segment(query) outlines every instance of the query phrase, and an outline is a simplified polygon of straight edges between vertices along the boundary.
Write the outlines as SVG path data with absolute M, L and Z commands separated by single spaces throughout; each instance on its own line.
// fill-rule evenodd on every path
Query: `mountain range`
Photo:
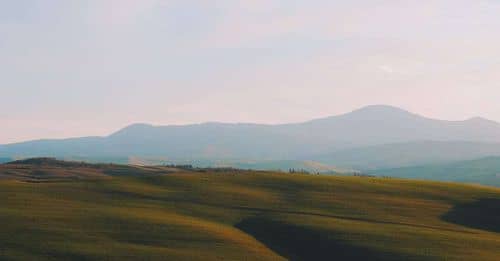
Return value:
M 500 124 L 483 118 L 474 118 L 462 121 L 446 121 L 427 118 L 395 107 L 380 105 L 373 105 L 346 114 L 298 123 L 273 125 L 255 124 L 208 123 L 177 126 L 156 126 L 145 124 L 134 124 L 105 137 L 89 137 L 55 140 L 38 140 L 12 144 L 0 145 L 0 157 L 5 158 L 49 157 L 106 159 L 117 158 L 160 158 L 166 161 L 193 161 L 200 160 L 211 161 L 244 162 L 248 161 L 257 162 L 292 161 L 316 162 L 342 168 L 365 170 L 381 168 L 392 168 L 431 163 L 438 163 L 500 155 Z

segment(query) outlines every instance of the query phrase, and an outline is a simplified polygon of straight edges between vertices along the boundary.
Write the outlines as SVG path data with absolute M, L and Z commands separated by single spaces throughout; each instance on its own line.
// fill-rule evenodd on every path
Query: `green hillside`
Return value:
M 60 166 L 18 165 L 0 165 L 0 224 L 0 260 L 128 260 L 132 259 L 149 260 L 277 260 L 286 259 L 302 260 L 498 260 L 500 245 L 500 190 L 486 187 L 380 178 L 323 176 L 240 171 L 197 169 L 153 169 L 106 165 L 94 167 Z M 34 178 L 37 168 L 46 168 L 43 173 L 49 178 Z M 58 171 L 56 180 L 47 174 L 51 167 Z M 138 171 L 134 177 L 123 175 Z M 122 171 L 110 171 L 115 167 Z
M 473 183 L 500 187 L 500 157 L 489 157 L 487 158 L 443 164 L 427 165 L 392 169 L 378 170 L 371 172 L 371 174 L 388 176 L 393 177 L 436 180 L 441 181 L 449 181 Z
M 339 168 L 331 165 L 309 160 L 262 160 L 211 159 L 171 159 L 164 157 L 57 157 L 60 159 L 71 161 L 77 161 L 100 164 L 104 162 L 116 164 L 127 164 L 147 166 L 170 165 L 191 165 L 202 168 L 232 168 L 250 170 L 263 170 L 287 172 L 292 169 L 295 170 L 301 170 L 313 173 L 330 174 L 351 174 L 357 172 L 357 171 L 347 168 Z

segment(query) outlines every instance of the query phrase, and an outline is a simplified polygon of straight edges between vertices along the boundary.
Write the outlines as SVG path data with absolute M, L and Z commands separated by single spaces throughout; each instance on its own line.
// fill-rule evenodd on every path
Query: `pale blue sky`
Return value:
M 345 112 L 370 104 L 387 104 L 401 107 L 429 117 L 456 120 L 480 115 L 500 122 L 500 0 L 438 0 L 434 1 L 338 0 L 106 0 L 0 0 L 0 144 L 38 138 L 57 138 L 92 135 L 106 135 L 130 123 L 179 124 L 210 121 L 276 123 L 301 121 Z

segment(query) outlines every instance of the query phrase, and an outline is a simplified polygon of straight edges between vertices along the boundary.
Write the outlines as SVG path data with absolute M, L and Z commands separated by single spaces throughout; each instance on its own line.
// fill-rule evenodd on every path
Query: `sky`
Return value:
M 479 115 L 500 122 L 500 0 L 406 0 L 136 0 L 0 0 L 0 144 L 43 138 L 58 138 L 107 135 L 131 123 L 149 123 L 157 125 L 199 123 L 206 121 L 272 123 L 298 122 L 348 112 L 367 105 L 384 104 L 396 106 L 428 117 L 451 120 L 462 120 Z

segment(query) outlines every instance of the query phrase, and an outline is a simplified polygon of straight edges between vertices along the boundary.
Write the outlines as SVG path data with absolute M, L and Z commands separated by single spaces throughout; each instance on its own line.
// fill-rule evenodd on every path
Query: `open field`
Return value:
M 161 167 L 146 168 L 112 165 L 63 165 L 54 164 L 36 165 L 30 164 L 0 165 L 0 260 L 84 260 L 95 259 L 118 260 L 128 259 L 211 260 L 217 259 L 238 260 L 278 260 L 282 259 L 311 260 L 498 260 L 500 256 L 500 189 L 445 183 L 362 177 L 331 177 L 263 172 L 233 171 L 189 170 Z

